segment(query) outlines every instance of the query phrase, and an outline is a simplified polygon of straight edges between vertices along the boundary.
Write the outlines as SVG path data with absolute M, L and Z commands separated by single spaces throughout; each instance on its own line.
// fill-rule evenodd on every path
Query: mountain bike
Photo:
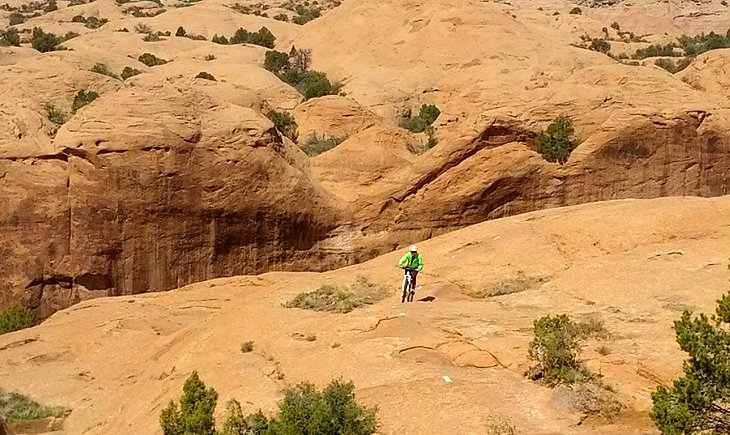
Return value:
M 409 268 L 405 267 L 402 267 L 404 270 L 404 276 L 402 284 L 402 298 L 401 302 L 403 303 L 407 300 L 412 303 L 415 293 L 415 289 L 412 288 L 412 282 L 413 278 L 412 273 L 418 270 Z

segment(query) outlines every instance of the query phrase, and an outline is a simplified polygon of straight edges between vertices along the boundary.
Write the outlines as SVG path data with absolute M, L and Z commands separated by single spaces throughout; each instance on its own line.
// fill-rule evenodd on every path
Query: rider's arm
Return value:
M 423 261 L 422 256 L 420 253 L 417 258 L 417 270 L 420 272 L 423 268 Z
M 406 263 L 407 262 L 409 253 L 405 253 L 401 258 L 399 262 L 399 266 L 404 266 Z

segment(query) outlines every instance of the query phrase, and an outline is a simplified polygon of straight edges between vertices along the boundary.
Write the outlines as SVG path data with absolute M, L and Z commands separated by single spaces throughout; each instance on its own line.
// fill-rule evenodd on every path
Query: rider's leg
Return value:
M 418 273 L 418 271 L 412 271 L 411 274 L 411 288 L 414 292 L 416 288 L 416 280 Z

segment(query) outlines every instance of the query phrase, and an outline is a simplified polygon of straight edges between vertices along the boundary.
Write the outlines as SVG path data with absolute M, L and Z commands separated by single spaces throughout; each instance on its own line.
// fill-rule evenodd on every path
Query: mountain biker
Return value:
M 399 262 L 399 267 L 404 268 L 406 273 L 410 273 L 411 277 L 411 291 L 415 293 L 416 285 L 416 279 L 417 275 L 423 268 L 423 261 L 422 256 L 418 253 L 416 245 L 412 245 L 407 253 L 403 255 Z

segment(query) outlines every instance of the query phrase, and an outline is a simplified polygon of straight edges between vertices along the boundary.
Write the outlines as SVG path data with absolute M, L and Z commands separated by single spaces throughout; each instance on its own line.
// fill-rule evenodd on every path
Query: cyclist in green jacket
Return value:
M 416 285 L 416 279 L 417 275 L 423 268 L 423 261 L 422 256 L 418 253 L 416 245 L 412 245 L 409 251 L 400 259 L 399 263 L 399 267 L 404 268 L 406 273 L 411 273 L 411 291 L 415 293 Z

